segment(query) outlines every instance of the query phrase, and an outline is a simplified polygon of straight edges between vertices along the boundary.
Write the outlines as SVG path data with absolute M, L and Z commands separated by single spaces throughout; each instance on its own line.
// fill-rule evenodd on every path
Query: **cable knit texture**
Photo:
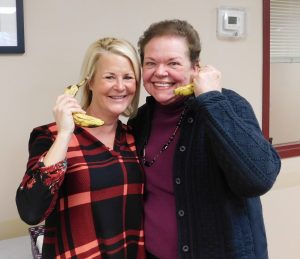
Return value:
M 269 191 L 273 185 L 280 170 L 280 158 L 270 143 L 264 138 L 252 108 L 246 100 L 232 90 L 223 89 L 222 93 L 215 91 L 209 92 L 196 97 L 189 98 L 185 103 L 187 110 L 182 126 L 174 157 L 174 165 L 173 178 L 176 203 L 176 209 L 184 211 L 184 215 L 177 215 L 178 235 L 178 243 L 181 259 L 264 259 L 268 258 L 266 238 L 260 196 Z M 145 105 L 140 108 L 137 116 L 127 123 L 133 127 L 138 153 L 140 155 L 151 131 L 151 120 L 154 102 L 153 98 L 149 97 Z

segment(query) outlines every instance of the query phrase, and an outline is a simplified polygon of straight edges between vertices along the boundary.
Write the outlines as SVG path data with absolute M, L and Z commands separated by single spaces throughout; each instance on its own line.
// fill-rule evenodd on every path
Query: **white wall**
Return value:
M 150 23 L 163 19 L 172 18 L 179 18 L 188 20 L 198 30 L 202 40 L 203 51 L 201 57 L 203 64 L 213 64 L 223 72 L 223 87 L 233 89 L 248 99 L 254 109 L 259 121 L 261 121 L 262 111 L 262 0 L 184 0 L 154 0 L 150 1 L 132 0 L 121 1 L 115 0 L 106 1 L 92 0 L 50 0 L 46 1 L 34 0 L 24 0 L 25 32 L 26 53 L 22 55 L 0 55 L 0 72 L 2 95 L 2 101 L 0 105 L 0 115 L 2 119 L 1 135 L 1 180 L 0 187 L 1 191 L 0 200 L 1 207 L 0 222 L 0 238 L 7 238 L 25 233 L 27 226 L 21 223 L 18 216 L 14 200 L 17 187 L 24 173 L 28 155 L 27 150 L 28 138 L 32 127 L 52 121 L 52 115 L 51 110 L 57 95 L 63 91 L 64 87 L 78 81 L 80 67 L 85 49 L 93 41 L 100 37 L 107 36 L 114 36 L 126 38 L 136 45 L 139 36 Z M 299 235 L 299 228 L 294 228 L 299 219 L 299 207 L 288 206 L 290 199 L 290 195 L 300 196 L 299 181 L 295 187 L 285 184 L 290 179 L 296 179 L 300 173 L 300 167 L 299 158 L 286 160 L 277 187 L 263 198 L 271 259 L 296 258 L 297 248 L 295 244 L 300 244 Z M 216 8 L 223 5 L 246 8 L 248 20 L 247 38 L 239 41 L 224 41 L 216 38 Z M 290 231 L 289 238 L 281 238 L 283 225 Z M 285 257 L 279 255 L 281 251 L 286 251 Z M 145 91 L 140 101 L 145 100 Z

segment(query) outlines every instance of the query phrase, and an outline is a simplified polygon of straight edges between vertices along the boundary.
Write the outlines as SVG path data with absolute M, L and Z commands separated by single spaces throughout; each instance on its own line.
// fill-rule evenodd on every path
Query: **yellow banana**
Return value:
M 82 113 L 73 113 L 73 115 L 74 123 L 79 126 L 86 127 L 97 127 L 102 125 L 105 123 L 102 120 Z M 64 93 L 69 95 L 73 97 L 75 97 L 80 87 L 85 83 L 87 79 L 85 79 L 78 84 L 71 85 L 65 88 L 65 89 Z
M 80 88 L 76 85 L 71 85 L 66 88 L 65 89 L 64 93 L 69 95 L 73 97 L 75 96 L 79 89 Z
M 96 127 L 100 126 L 104 124 L 104 123 L 105 122 L 100 119 L 81 113 L 75 113 L 74 112 L 73 117 L 75 124 L 84 127 Z
M 78 84 L 71 85 L 65 88 L 65 89 L 64 93 L 69 95 L 73 97 L 76 95 L 79 89 L 79 87 L 80 87 L 86 82 L 87 78 L 86 78 L 83 80 Z
M 186 96 L 190 95 L 194 93 L 193 87 L 194 87 L 192 83 L 184 86 L 177 87 L 174 91 L 175 95 L 181 95 Z

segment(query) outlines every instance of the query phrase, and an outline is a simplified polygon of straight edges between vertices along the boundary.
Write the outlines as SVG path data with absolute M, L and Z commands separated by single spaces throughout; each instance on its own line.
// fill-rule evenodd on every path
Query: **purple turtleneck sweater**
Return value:
M 154 255 L 160 259 L 174 259 L 178 258 L 178 242 L 175 200 L 173 186 L 173 159 L 176 145 L 179 135 L 179 130 L 173 141 L 165 151 L 159 156 L 154 164 L 150 167 L 145 166 L 146 182 L 145 188 L 146 192 L 144 205 L 145 217 L 145 242 L 147 251 Z M 169 138 L 173 133 L 178 122 L 183 108 L 183 102 L 165 106 L 157 104 L 155 106 L 152 122 L 152 131 L 146 147 L 146 160 L 151 161 L 160 150 L 163 145 L 166 144 Z

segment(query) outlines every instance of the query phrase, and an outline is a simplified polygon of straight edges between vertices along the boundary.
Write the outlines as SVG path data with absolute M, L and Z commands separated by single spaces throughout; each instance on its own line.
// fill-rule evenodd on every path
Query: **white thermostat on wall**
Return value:
M 244 8 L 235 8 L 225 7 L 221 7 L 217 9 L 218 14 L 217 15 L 217 33 L 218 37 L 223 38 L 228 38 L 237 39 L 245 37 L 246 33 L 246 12 Z

